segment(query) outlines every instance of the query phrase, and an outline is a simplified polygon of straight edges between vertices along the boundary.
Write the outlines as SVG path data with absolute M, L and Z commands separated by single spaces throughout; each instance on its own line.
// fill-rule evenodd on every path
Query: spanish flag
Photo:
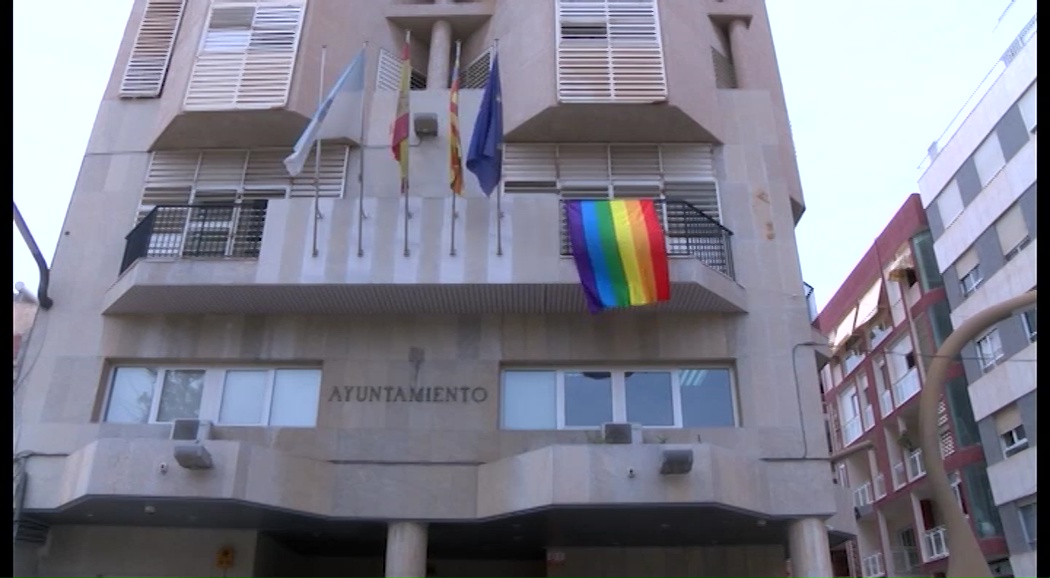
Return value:
M 457 41 L 455 61 L 451 80 L 450 99 L 450 132 L 449 136 L 450 148 L 450 185 L 452 192 L 456 195 L 463 195 L 463 173 L 461 143 L 459 128 L 458 106 L 459 90 L 460 45 Z
M 400 87 L 396 115 L 393 126 L 392 135 L 392 150 L 394 158 L 400 164 L 401 194 L 406 194 L 408 190 L 409 168 L 408 156 L 409 144 L 409 121 L 410 113 L 409 109 L 411 69 L 410 64 L 410 31 L 406 31 L 405 42 L 402 52 Z

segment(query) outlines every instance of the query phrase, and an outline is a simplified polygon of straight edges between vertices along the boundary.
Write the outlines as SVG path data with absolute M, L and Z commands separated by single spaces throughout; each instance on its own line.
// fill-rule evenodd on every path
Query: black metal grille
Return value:
M 230 203 L 171 206 L 159 206 L 150 211 L 126 237 L 126 246 L 121 268 L 121 274 L 138 259 L 144 257 L 197 258 L 258 258 L 261 245 L 267 205 L 267 200 L 255 200 L 237 204 Z
M 664 200 L 656 199 L 655 203 L 657 216 L 661 222 L 664 232 L 668 256 L 686 257 L 696 257 L 706 265 L 734 279 L 731 246 L 732 232 L 717 221 L 687 201 L 679 200 Z M 561 235 L 561 256 L 572 256 L 563 201 L 561 207 L 560 223 Z

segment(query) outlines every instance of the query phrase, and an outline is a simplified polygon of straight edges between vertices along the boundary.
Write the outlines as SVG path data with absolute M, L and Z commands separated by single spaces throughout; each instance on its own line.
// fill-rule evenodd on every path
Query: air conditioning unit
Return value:
M 633 423 L 605 423 L 602 427 L 602 438 L 605 444 L 631 444 L 642 443 L 641 425 Z
M 212 423 L 206 420 L 192 419 L 174 419 L 172 426 L 171 435 L 170 439 L 176 441 L 203 441 L 211 439 L 211 429 Z

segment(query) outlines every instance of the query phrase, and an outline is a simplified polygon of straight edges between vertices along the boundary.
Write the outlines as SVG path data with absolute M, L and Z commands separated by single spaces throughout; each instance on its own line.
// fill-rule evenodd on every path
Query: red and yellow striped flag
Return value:
M 398 100 L 397 109 L 392 132 L 392 150 L 394 158 L 400 164 L 401 193 L 406 194 L 408 186 L 409 165 L 408 161 L 409 141 L 409 118 L 410 114 L 409 107 L 411 70 L 410 63 L 410 32 L 406 32 L 405 42 L 402 52 L 401 65 L 400 90 Z
M 451 80 L 450 99 L 450 185 L 452 192 L 456 195 L 463 195 L 463 175 L 461 141 L 459 129 L 459 111 L 458 107 L 459 85 L 460 47 L 457 41 L 455 61 Z

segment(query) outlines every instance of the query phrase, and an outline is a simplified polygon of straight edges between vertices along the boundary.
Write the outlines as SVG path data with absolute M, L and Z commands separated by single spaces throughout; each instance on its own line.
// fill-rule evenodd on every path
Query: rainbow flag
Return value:
M 652 200 L 572 200 L 564 202 L 568 231 L 573 255 L 589 308 L 594 313 L 610 308 L 644 305 L 670 300 L 670 282 L 664 235 Z
M 460 50 L 458 42 L 452 76 L 450 94 L 450 134 L 449 138 L 450 146 L 450 188 L 455 195 L 463 195 L 463 169 L 461 147 L 461 139 L 459 129 L 459 84 Z
M 399 163 L 401 183 L 401 193 L 406 195 L 408 188 L 409 164 L 408 159 L 409 146 L 410 84 L 411 73 L 410 58 L 410 33 L 406 32 L 405 43 L 402 50 L 401 60 L 400 85 L 396 114 L 392 130 L 392 150 L 395 160 Z

